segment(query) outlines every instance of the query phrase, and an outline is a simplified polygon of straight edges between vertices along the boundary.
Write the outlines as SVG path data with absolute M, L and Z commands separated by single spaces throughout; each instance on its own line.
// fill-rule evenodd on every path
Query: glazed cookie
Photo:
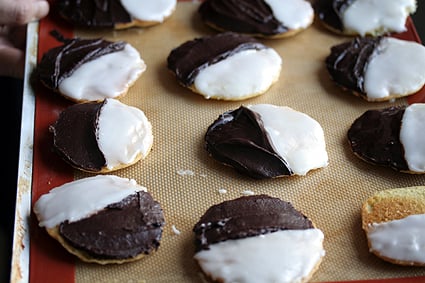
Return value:
M 425 233 L 425 186 L 414 187 L 390 189 L 379 191 L 365 201 L 362 207 L 362 227 L 366 234 L 370 252 L 386 261 L 396 264 L 411 266 L 425 266 L 425 239 L 423 236 Z
M 425 85 L 425 47 L 419 43 L 415 42 L 388 37 L 362 38 L 358 37 L 350 41 L 339 44 L 331 47 L 330 53 L 326 59 L 326 67 L 331 78 L 336 84 L 358 96 L 368 101 L 372 102 L 387 101 L 411 95 L 420 90 Z
M 423 122 L 425 118 L 425 104 L 421 103 L 417 103 L 407 106 L 402 106 L 373 110 L 368 110 L 355 120 L 349 129 L 347 135 L 351 149 L 357 157 L 369 163 L 391 168 L 400 172 L 416 174 L 425 174 L 425 134 L 423 128 Z
M 311 170 L 326 167 L 328 163 L 328 157 L 323 130 L 320 124 L 308 115 L 287 107 L 268 104 L 259 104 L 255 105 L 242 106 L 235 110 L 228 111 L 220 115 L 209 127 L 205 135 L 205 146 L 208 153 L 216 160 L 235 169 L 241 173 L 257 179 L 297 175 L 305 175 Z
M 301 0 L 288 0 L 284 1 L 266 0 L 207 0 L 202 2 L 198 11 L 203 22 L 215 29 L 222 32 L 229 31 L 252 36 L 268 38 L 279 38 L 292 36 L 308 28 L 312 23 L 314 19 L 314 11 L 309 1 Z
M 55 123 L 51 125 L 49 129 L 53 134 L 53 146 L 55 151 L 67 162 L 75 168 L 84 171 L 94 173 L 106 173 L 127 167 L 146 157 L 150 152 L 153 142 L 152 127 L 143 111 L 135 107 L 126 105 L 115 99 L 106 99 L 101 102 L 92 102 L 76 104 L 70 106 L 61 112 Z
M 194 258 L 207 278 L 214 282 L 226 283 L 235 282 L 244 283 L 253 282 L 258 283 L 265 282 L 307 282 L 319 267 L 325 252 L 323 245 L 324 235 L 322 231 L 314 226 L 313 222 L 299 211 L 295 209 L 291 203 L 265 195 L 254 195 L 241 197 L 214 205 L 207 210 L 194 227 L 196 251 Z
M 145 187 L 139 185 L 133 180 L 110 175 L 100 175 L 73 181 L 55 188 L 40 197 L 36 202 L 33 210 L 39 222 L 39 226 L 45 228 L 49 235 L 61 243 L 65 249 L 83 261 L 101 264 L 123 263 L 137 260 L 157 250 L 160 244 L 163 228 L 165 222 L 162 209 L 159 203 L 155 201 Z
M 82 0 L 78 1 L 68 0 L 59 0 L 55 6 L 56 10 L 61 17 L 72 24 L 80 27 L 93 28 L 104 28 L 123 29 L 136 26 L 141 27 L 151 26 L 163 23 L 166 20 L 174 13 L 177 4 L 177 0 L 156 0 L 154 1 L 146 0 Z
M 58 35 L 54 35 L 64 44 L 53 48 L 46 52 L 37 66 L 36 75 L 43 85 L 70 100 L 76 102 L 100 101 L 106 98 L 120 98 L 127 94 L 128 90 L 136 81 L 146 69 L 146 65 L 139 53 L 131 44 L 122 41 L 112 42 L 101 39 L 84 39 L 80 38 L 70 39 L 65 39 Z
M 388 0 L 384 1 L 378 0 L 315 0 L 314 7 L 315 12 L 320 21 L 329 29 L 334 32 L 339 34 L 355 36 L 372 36 L 383 35 L 387 33 L 400 33 L 406 31 L 406 21 L 409 15 L 414 13 L 417 7 L 416 0 Z
M 268 47 L 251 37 L 234 33 L 228 32 L 210 36 L 200 37 L 186 42 L 175 48 L 171 51 L 167 59 L 168 69 L 175 75 L 177 80 L 180 84 L 196 93 L 200 94 L 208 99 L 227 100 L 242 100 L 263 94 L 278 80 L 281 70 L 282 60 L 279 54 L 273 49 Z

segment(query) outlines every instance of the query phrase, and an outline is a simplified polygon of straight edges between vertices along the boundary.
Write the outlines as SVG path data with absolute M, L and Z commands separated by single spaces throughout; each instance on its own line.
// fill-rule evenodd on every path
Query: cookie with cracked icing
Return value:
M 207 99 L 212 99 L 230 101 L 238 101 L 261 95 L 267 91 L 279 78 L 282 64 L 282 58 L 274 49 L 263 44 L 252 37 L 231 32 L 227 32 L 209 36 L 200 37 L 185 42 L 171 50 L 167 58 L 167 67 L 176 78 L 179 84 L 202 96 Z
M 420 90 L 425 84 L 425 48 L 421 43 L 388 37 L 368 37 L 364 38 L 358 37 L 349 41 L 338 44 L 331 47 L 330 53 L 325 60 L 326 67 L 331 79 L 339 86 L 355 95 L 360 97 L 367 101 L 372 102 L 389 101 L 414 94 Z
M 115 99 L 107 99 L 100 102 L 91 102 L 75 104 L 70 106 L 62 111 L 56 121 L 51 125 L 49 129 L 53 136 L 53 147 L 60 157 L 73 167 L 80 170 L 93 173 L 107 173 L 130 166 L 147 157 L 151 149 L 153 142 L 152 126 L 143 111 L 138 108 L 127 105 Z
M 399 172 L 414 174 L 425 174 L 425 134 L 423 130 L 423 122 L 425 118 L 425 103 L 416 103 L 406 106 L 396 106 L 380 109 L 369 110 L 365 112 L 354 121 L 350 127 L 347 134 L 350 147 L 355 156 L 371 164 L 391 168 Z
M 195 253 L 194 258 L 205 276 L 212 282 L 228 283 L 233 282 L 246 283 L 253 282 L 257 283 L 280 282 L 308 282 L 317 270 L 325 254 L 323 246 L 324 235 L 322 231 L 316 227 L 312 221 L 289 202 L 266 195 L 255 195 L 251 196 L 245 196 L 216 204 L 207 209 L 193 228 L 195 236 Z
M 315 0 L 313 7 L 320 22 L 327 28 L 333 32 L 339 34 L 353 36 L 377 36 L 392 33 L 400 33 L 407 30 L 406 23 L 408 17 L 416 11 L 417 7 L 416 0 L 388 0 L 384 1 L 376 0 Z
M 198 10 L 202 21 L 209 26 L 221 32 L 229 31 L 252 36 L 264 38 L 280 38 L 293 36 L 306 29 L 313 23 L 314 17 L 314 11 L 310 2 L 305 0 L 288 0 L 284 1 L 266 0 L 207 0 L 202 2 Z
M 255 105 L 242 106 L 235 110 L 231 110 L 222 114 L 209 126 L 205 135 L 205 147 L 210 156 L 221 163 L 231 167 L 240 173 L 256 179 L 262 179 L 296 175 L 303 176 L 312 170 L 328 166 L 328 157 L 323 129 L 317 121 L 306 114 L 285 106 L 278 106 L 270 104 L 257 104 Z
M 68 22 L 78 27 L 91 28 L 101 28 L 124 29 L 132 27 L 147 27 L 160 24 L 167 20 L 174 13 L 177 4 L 177 0 L 157 0 L 153 1 L 147 0 L 82 0 L 78 1 L 68 0 L 60 0 L 55 3 L 55 9 L 60 16 Z
M 50 236 L 58 241 L 67 251 L 76 256 L 82 261 L 100 264 L 119 264 L 139 260 L 155 251 L 159 248 L 165 221 L 161 206 L 144 187 L 138 184 L 134 180 L 111 175 L 98 175 L 73 181 L 54 188 L 47 193 L 40 196 L 34 205 L 33 210 L 38 220 L 40 227 L 44 227 Z
M 64 44 L 52 48 L 45 53 L 36 68 L 37 79 L 46 87 L 74 102 L 102 101 L 106 98 L 114 98 L 119 99 L 126 95 L 129 89 L 137 80 L 146 69 L 146 65 L 138 50 L 128 43 L 123 41 L 113 42 L 99 38 L 95 39 L 86 39 L 80 38 L 66 39 L 57 33 L 53 35 Z
M 387 189 L 375 193 L 371 196 L 363 203 L 361 212 L 362 222 L 362 228 L 366 234 L 370 252 L 382 259 L 395 264 L 407 266 L 425 266 L 425 239 L 423 236 L 425 233 L 425 186 L 412 187 Z

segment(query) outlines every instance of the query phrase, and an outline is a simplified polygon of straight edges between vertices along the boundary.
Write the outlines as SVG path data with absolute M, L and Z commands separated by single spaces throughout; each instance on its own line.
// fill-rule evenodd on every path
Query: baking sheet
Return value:
M 57 95 L 40 87 L 26 88 L 24 96 L 24 116 L 20 166 L 18 192 L 18 203 L 12 274 L 12 282 L 139 282 L 201 282 L 198 270 L 192 258 L 194 253 L 192 227 L 208 207 L 222 201 L 239 197 L 244 192 L 265 193 L 291 202 L 313 220 L 324 231 L 326 255 L 319 269 L 312 278 L 312 282 L 330 282 L 354 280 L 396 282 L 422 282 L 425 278 L 425 268 L 402 267 L 383 262 L 368 252 L 365 236 L 361 228 L 360 209 L 363 201 L 376 191 L 389 188 L 424 185 L 425 176 L 405 174 L 367 164 L 352 155 L 345 135 L 353 120 L 369 109 L 423 101 L 424 90 L 413 97 L 385 103 L 370 103 L 342 91 L 331 82 L 325 70 L 324 61 L 331 45 L 350 39 L 329 33 L 316 22 L 307 30 L 292 38 L 262 41 L 275 49 L 283 58 L 283 66 L 280 80 L 266 93 L 260 97 L 238 102 L 207 100 L 181 87 L 166 68 L 166 59 L 171 49 L 190 39 L 215 33 L 200 22 L 196 12 L 199 2 L 179 2 L 176 12 L 163 24 L 149 28 L 137 28 L 120 31 L 89 31 L 71 28 L 51 17 L 41 21 L 40 28 L 33 27 L 34 40 L 38 45 L 38 52 L 27 62 L 30 70 L 46 51 L 57 44 L 49 34 L 52 29 L 57 29 L 66 36 L 101 37 L 110 40 L 125 40 L 137 48 L 147 65 L 147 70 L 121 101 L 142 109 L 153 125 L 154 143 L 152 151 L 146 159 L 130 167 L 113 173 L 119 176 L 133 178 L 146 187 L 162 205 L 167 222 L 159 251 L 135 263 L 103 266 L 82 263 L 69 254 L 40 228 L 30 211 L 32 203 L 52 188 L 69 181 L 92 175 L 73 170 L 51 151 L 51 138 L 47 127 L 55 121 L 59 112 L 72 103 Z M 324 129 L 330 165 L 301 177 L 288 177 L 269 180 L 253 180 L 240 175 L 209 157 L 203 147 L 203 136 L 208 126 L 224 111 L 255 103 L 267 103 L 289 106 L 316 119 Z M 398 37 L 419 41 L 410 18 L 408 31 Z M 227 194 L 220 194 L 219 189 L 227 189 Z M 173 226 L 179 230 L 180 234 L 173 232 Z

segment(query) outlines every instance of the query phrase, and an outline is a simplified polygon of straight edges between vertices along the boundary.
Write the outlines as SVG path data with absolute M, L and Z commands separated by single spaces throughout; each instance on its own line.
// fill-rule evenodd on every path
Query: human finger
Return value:
M 0 46 L 0 77 L 2 76 L 18 78 L 23 78 L 24 74 L 25 62 L 25 55 L 24 51 L 14 47 L 10 46 Z
M 0 24 L 9 24 L 22 25 L 32 21 L 40 19 L 44 17 L 48 14 L 49 10 L 49 5 L 48 1 L 44 0 L 0 0 Z

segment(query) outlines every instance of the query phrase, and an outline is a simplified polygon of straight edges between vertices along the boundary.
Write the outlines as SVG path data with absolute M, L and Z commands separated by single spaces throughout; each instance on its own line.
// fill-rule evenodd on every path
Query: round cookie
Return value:
M 80 179 L 56 187 L 40 197 L 36 202 L 33 208 L 35 214 L 39 222 L 39 226 L 45 228 L 49 235 L 61 243 L 65 249 L 83 261 L 101 264 L 123 263 L 138 260 L 158 249 L 160 243 L 165 222 L 162 209 L 159 203 L 155 201 L 145 187 L 138 185 L 135 180 L 123 178 L 111 175 L 97 175 L 97 176 Z
M 313 23 L 314 17 L 314 11 L 309 1 L 301 0 L 288 0 L 284 1 L 268 0 L 206 0 L 201 3 L 198 11 L 204 23 L 221 32 L 229 31 L 247 35 L 265 38 L 279 38 L 292 36 L 306 29 Z
M 212 99 L 232 101 L 242 100 L 263 94 L 277 81 L 280 75 L 282 60 L 279 54 L 272 48 L 268 47 L 251 37 L 230 32 L 197 38 L 185 42 L 172 50 L 167 58 L 168 69 L 173 73 L 180 84 L 207 99 Z
M 389 33 L 400 33 L 406 31 L 406 21 L 410 14 L 414 13 L 417 7 L 416 0 L 388 0 L 384 1 L 378 0 L 315 0 L 313 6 L 317 17 L 324 26 L 333 32 L 339 34 L 353 36 L 374 36 L 383 35 Z
M 311 220 L 293 207 L 291 203 L 266 195 L 255 195 L 251 196 L 245 196 L 211 206 L 202 216 L 193 228 L 196 248 L 194 258 L 205 276 L 213 282 L 227 283 L 232 282 L 246 283 L 251 282 L 259 283 L 264 282 L 307 282 L 319 267 L 325 252 L 323 246 L 324 234 L 320 229 L 316 228 Z
M 425 233 L 425 186 L 414 187 L 400 188 L 383 190 L 375 193 L 364 202 L 361 213 L 362 219 L 362 227 L 367 236 L 369 251 L 384 260 L 396 264 L 410 266 L 425 266 L 425 239 L 423 236 Z
M 354 121 L 348 131 L 347 135 L 350 147 L 354 154 L 361 159 L 372 164 L 391 168 L 400 172 L 415 174 L 425 174 L 425 134 L 423 130 L 423 122 L 425 118 L 425 104 L 421 103 L 417 103 L 407 106 L 392 107 L 381 109 L 369 110 L 364 113 Z
M 358 37 L 353 40 L 332 46 L 330 52 L 325 61 L 327 70 L 331 78 L 336 84 L 358 96 L 368 101 L 372 102 L 387 101 L 408 96 L 414 94 L 422 88 L 425 84 L 425 47 L 420 43 L 388 37 L 362 38 Z
M 132 27 L 146 27 L 161 24 L 173 14 L 176 8 L 177 0 L 157 0 L 153 1 L 147 0 L 81 0 L 77 1 L 69 0 L 57 0 L 55 7 L 57 12 L 63 19 L 76 26 L 88 28 L 103 28 L 124 29 Z
M 146 157 L 150 152 L 153 142 L 152 126 L 145 115 L 143 111 L 135 107 L 127 105 L 115 99 L 106 99 L 101 102 L 90 102 L 71 105 L 60 113 L 58 119 L 51 125 L 49 129 L 53 134 L 53 146 L 55 151 L 67 162 L 75 168 L 84 171 L 94 173 L 106 173 L 127 167 Z
M 122 41 L 114 42 L 101 39 L 84 39 L 80 38 L 68 39 L 64 39 L 59 35 L 55 35 L 63 44 L 47 51 L 43 56 L 36 68 L 36 74 L 38 79 L 43 85 L 57 93 L 74 102 L 100 101 L 106 98 L 120 98 L 127 94 L 128 90 L 136 81 L 146 69 L 146 65 L 139 52 L 130 44 Z
M 209 127 L 205 135 L 205 147 L 208 153 L 219 162 L 232 167 L 239 172 L 248 176 L 258 179 L 297 175 L 305 175 L 311 170 L 325 167 L 329 164 L 323 129 L 318 122 L 306 114 L 297 111 L 289 107 L 279 106 L 268 104 L 258 104 L 254 105 L 242 106 L 235 110 L 228 111 L 220 115 Z

